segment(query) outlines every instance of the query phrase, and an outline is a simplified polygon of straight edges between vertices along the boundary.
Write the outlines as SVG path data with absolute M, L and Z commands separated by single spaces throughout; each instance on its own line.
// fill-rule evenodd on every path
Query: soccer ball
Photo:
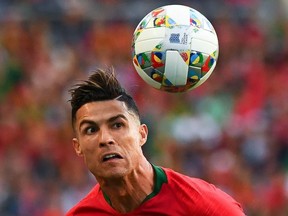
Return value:
M 156 9 L 147 14 L 138 25 L 135 30 L 133 35 L 132 48 L 133 65 L 140 76 L 143 80 L 154 88 L 169 92 L 185 92 L 193 89 L 199 86 L 206 81 L 213 71 L 216 65 L 219 51 L 218 40 L 215 30 L 207 18 L 198 11 L 189 7 L 181 5 L 167 5 Z

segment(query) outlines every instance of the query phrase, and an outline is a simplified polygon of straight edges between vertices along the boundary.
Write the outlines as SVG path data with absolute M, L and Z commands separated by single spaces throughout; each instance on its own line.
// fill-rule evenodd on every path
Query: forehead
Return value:
M 83 120 L 90 119 L 88 120 L 99 121 L 103 121 L 112 117 L 116 116 L 120 114 L 124 116 L 129 120 L 130 119 L 136 119 L 136 117 L 134 113 L 128 110 L 124 102 L 123 102 L 116 100 L 108 100 L 106 101 L 99 101 L 87 103 L 83 105 L 83 106 L 79 108 L 76 114 L 76 124 L 77 124 Z

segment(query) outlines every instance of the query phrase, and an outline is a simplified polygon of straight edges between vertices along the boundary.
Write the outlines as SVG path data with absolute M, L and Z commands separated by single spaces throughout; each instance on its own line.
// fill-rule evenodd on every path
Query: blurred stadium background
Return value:
M 135 0 L 88 0 L 84 1 L 70 0 L 0 0 L 0 185 L 0 216 L 55 216 L 62 215 L 84 196 L 96 182 L 86 169 L 81 159 L 74 154 L 71 143 L 72 136 L 68 90 L 75 82 L 87 76 L 95 67 L 114 66 L 122 83 L 135 98 L 142 113 L 143 121 L 150 126 L 150 137 L 144 148 L 146 156 L 154 163 L 168 167 L 184 173 L 210 181 L 230 194 L 241 203 L 248 216 L 276 216 L 288 215 L 288 38 L 288 0 L 189 0 L 184 1 L 152 0 L 139 1 Z M 149 12 L 159 6 L 176 3 L 190 6 L 202 12 L 213 24 L 218 34 L 220 45 L 220 56 L 216 69 L 207 82 L 197 89 L 185 94 L 175 95 L 157 91 L 148 86 L 138 76 L 132 66 L 130 49 L 132 34 L 139 21 Z

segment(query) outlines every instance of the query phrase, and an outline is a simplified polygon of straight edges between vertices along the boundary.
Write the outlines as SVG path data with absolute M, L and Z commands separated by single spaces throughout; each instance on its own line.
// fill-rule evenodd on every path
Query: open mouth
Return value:
M 120 155 L 115 153 L 111 153 L 111 154 L 104 155 L 103 159 L 103 163 L 104 162 L 115 159 L 123 159 Z

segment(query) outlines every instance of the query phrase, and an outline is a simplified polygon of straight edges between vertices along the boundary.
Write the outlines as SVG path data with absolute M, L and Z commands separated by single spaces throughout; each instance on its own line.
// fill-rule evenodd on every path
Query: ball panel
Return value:
M 149 67 L 157 68 L 160 72 L 164 73 L 165 65 L 165 56 L 166 56 L 165 52 L 153 51 L 152 52 L 148 52 L 142 53 L 135 55 L 133 60 L 135 64 L 139 67 L 143 69 L 145 69 Z
M 136 58 L 139 66 L 143 69 L 151 66 L 151 52 L 144 52 L 146 53 L 141 53 L 136 55 Z
M 151 29 L 146 29 L 141 32 L 135 42 L 134 46 L 135 54 L 137 54 L 151 51 L 155 49 L 157 49 L 157 47 L 163 43 L 163 39 L 165 36 L 165 28 L 153 28 Z
M 181 86 L 186 85 L 187 79 L 188 70 L 188 66 L 182 58 L 178 51 L 171 50 L 167 50 L 169 51 L 166 51 L 165 73 L 164 74 L 165 78 L 170 81 L 171 85 L 177 86 Z M 165 83 L 163 83 L 163 85 L 168 85 Z
M 151 69 L 149 72 L 146 68 L 145 71 L 151 78 L 157 82 L 159 82 L 161 84 L 163 83 L 163 79 L 164 79 L 163 73 L 156 69 L 152 68 Z
M 146 69 L 147 73 L 139 67 L 133 62 L 135 68 L 140 77 L 148 84 L 157 89 L 160 89 L 161 87 L 162 79 L 159 81 L 161 82 L 157 81 L 156 82 L 157 78 L 155 78 L 155 80 L 151 78 L 151 76 L 153 73 L 154 69 L 152 68 L 148 68 Z
M 190 18 L 191 24 L 195 25 L 196 26 L 200 29 L 209 30 L 207 31 L 215 32 L 215 30 L 214 28 L 208 19 L 202 14 L 198 11 L 192 8 L 190 8 Z
M 183 25 L 190 26 L 190 12 L 189 7 L 185 7 L 178 5 L 173 5 L 173 7 L 167 7 L 166 10 L 166 18 L 170 19 L 174 21 L 174 23 L 169 26 L 176 25 Z M 181 14 L 181 16 L 178 15 Z
M 188 80 L 192 86 L 193 85 L 196 84 L 202 77 L 202 75 L 201 68 L 193 66 L 189 66 L 188 73 L 187 78 L 188 76 Z
M 156 52 L 151 52 L 151 64 L 153 68 L 162 68 L 165 64 L 165 52 L 164 52 L 154 51 Z
M 165 27 L 154 27 L 152 28 L 147 28 L 142 30 L 137 38 L 137 43 L 148 40 L 159 39 L 163 39 L 165 37 L 166 29 Z
M 203 40 L 203 38 L 194 38 L 193 36 L 191 44 L 191 49 L 209 55 L 213 53 L 218 49 L 218 45 L 208 40 Z
M 200 80 L 200 81 L 195 84 L 191 90 L 201 85 L 202 84 L 209 78 L 216 66 L 216 63 L 214 63 L 210 69 Z
M 135 44 L 135 51 L 134 51 L 136 55 L 143 53 L 150 52 L 155 49 L 156 49 L 156 48 L 160 43 L 161 45 L 162 39 L 152 39 L 150 40 L 142 41 L 138 43 Z
M 208 57 L 209 56 L 200 52 L 192 51 L 190 54 L 189 65 L 192 66 L 198 67 L 202 67 L 202 66 L 204 62 Z
M 209 73 L 209 71 L 213 65 L 214 65 L 215 61 L 211 56 L 208 56 L 208 57 L 205 61 L 202 67 L 201 66 L 202 76 L 204 76 L 208 71 Z

